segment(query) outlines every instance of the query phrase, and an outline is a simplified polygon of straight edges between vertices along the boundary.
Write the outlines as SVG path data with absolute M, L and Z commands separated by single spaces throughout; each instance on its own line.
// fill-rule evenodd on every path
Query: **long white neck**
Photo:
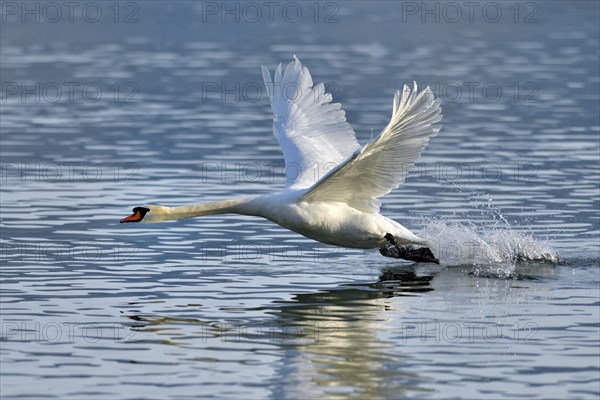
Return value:
M 196 217 L 209 215 L 233 213 L 248 215 L 256 215 L 254 209 L 250 203 L 255 197 L 232 199 L 174 207 L 157 206 L 153 205 L 145 206 L 151 210 L 144 218 L 142 222 L 146 222 L 150 223 Z

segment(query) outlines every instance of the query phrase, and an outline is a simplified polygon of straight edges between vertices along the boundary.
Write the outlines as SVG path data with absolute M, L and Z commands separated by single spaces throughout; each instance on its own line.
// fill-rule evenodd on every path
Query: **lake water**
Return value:
M 597 2 L 453 2 L 345 2 L 280 4 L 154 1 L 77 3 L 72 10 L 62 3 L 2 2 L 1 50 L 1 246 L 1 390 L 3 398 L 111 399 L 258 398 L 455 398 L 588 399 L 600 396 L 599 91 L 599 6 Z M 432 241 L 441 265 L 419 264 L 381 257 L 376 250 L 339 249 L 314 242 L 264 220 L 240 216 L 217 216 L 151 225 L 118 224 L 134 206 L 152 203 L 175 205 L 276 191 L 283 187 L 282 155 L 271 133 L 271 116 L 259 66 L 289 61 L 294 53 L 309 67 L 315 80 L 327 82 L 363 144 L 387 123 L 394 90 L 411 81 L 430 85 L 442 100 L 444 128 L 430 144 L 405 184 L 385 198 L 382 212 Z

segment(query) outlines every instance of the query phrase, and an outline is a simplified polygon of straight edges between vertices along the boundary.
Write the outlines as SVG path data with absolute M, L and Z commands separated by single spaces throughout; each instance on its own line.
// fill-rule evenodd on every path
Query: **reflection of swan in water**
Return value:
M 404 367 L 407 357 L 400 354 L 397 341 L 384 339 L 390 334 L 399 334 L 401 328 L 389 324 L 390 319 L 385 312 L 392 310 L 398 312 L 398 301 L 392 301 L 390 297 L 414 295 L 433 290 L 430 284 L 433 275 L 418 276 L 415 270 L 385 270 L 376 283 L 362 285 L 352 284 L 339 289 L 296 295 L 292 301 L 276 306 L 272 312 L 277 318 L 276 326 L 291 327 L 303 338 L 292 338 L 282 343 L 287 353 L 280 359 L 275 380 L 281 384 L 274 385 L 272 397 L 277 399 L 316 398 L 399 398 L 405 390 L 419 391 L 422 381 L 418 375 Z
M 140 308 L 129 313 L 133 330 L 150 334 L 144 340 L 157 340 L 163 345 L 185 348 L 187 360 L 218 360 L 223 351 L 232 350 L 232 346 L 241 346 L 240 350 L 251 353 L 265 346 L 269 355 L 277 357 L 273 379 L 263 384 L 270 387 L 274 399 L 321 398 L 399 398 L 406 391 L 423 391 L 423 379 L 405 366 L 409 357 L 402 354 L 402 347 L 397 338 L 403 328 L 395 322 L 402 310 L 402 303 L 393 297 L 418 295 L 432 290 L 431 281 L 438 270 L 416 265 L 395 269 L 384 269 L 376 282 L 344 285 L 336 289 L 294 295 L 291 300 L 275 302 L 266 306 L 247 310 L 243 313 L 257 311 L 274 317 L 221 322 L 208 319 L 186 318 L 166 314 L 144 313 Z M 242 334 L 236 324 L 246 329 Z M 248 353 L 242 353 L 237 356 L 243 359 Z M 137 308 L 143 303 L 130 303 Z

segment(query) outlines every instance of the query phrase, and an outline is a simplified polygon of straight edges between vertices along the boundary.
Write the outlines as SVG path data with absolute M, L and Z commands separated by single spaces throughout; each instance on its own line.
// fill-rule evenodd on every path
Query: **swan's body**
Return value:
M 379 214 L 374 214 L 358 210 L 344 203 L 320 202 L 310 202 L 302 201 L 303 191 L 299 190 L 272 194 L 236 200 L 230 200 L 179 207 L 145 206 L 151 210 L 142 222 L 157 222 L 209 215 L 231 213 L 263 217 L 286 228 L 310 238 L 321 242 L 343 247 L 360 248 L 378 248 L 388 243 L 384 237 L 387 233 L 391 233 L 402 243 L 426 243 L 400 224 Z
M 403 183 L 409 169 L 417 160 L 430 137 L 435 136 L 440 129 L 441 111 L 439 104 L 428 87 L 418 95 L 416 86 L 411 90 L 405 86 L 402 93 L 396 92 L 391 121 L 378 137 L 361 148 L 339 104 L 331 104 L 332 96 L 324 92 L 323 84 L 314 85 L 307 69 L 295 58 L 283 72 L 280 64 L 273 78 L 264 66 L 263 74 L 274 116 L 273 131 L 283 151 L 286 164 L 286 188 L 283 192 L 249 198 L 237 199 L 175 207 L 151 206 L 140 207 L 121 222 L 157 222 L 217 214 L 233 213 L 263 217 L 293 231 L 315 240 L 337 246 L 359 248 L 379 248 L 389 243 L 426 245 L 426 242 L 398 223 L 379 214 L 379 198 Z M 315 171 L 330 170 L 323 177 L 316 176 Z

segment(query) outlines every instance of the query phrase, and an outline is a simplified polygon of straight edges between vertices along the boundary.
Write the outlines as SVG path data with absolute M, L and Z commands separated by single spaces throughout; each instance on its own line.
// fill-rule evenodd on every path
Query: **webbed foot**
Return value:
M 439 260 L 434 255 L 430 249 L 426 247 L 417 247 L 414 245 L 408 245 L 400 246 L 396 241 L 393 235 L 387 233 L 384 237 L 390 244 L 392 246 L 385 246 L 380 248 L 380 254 L 387 257 L 403 259 L 418 262 L 431 262 L 439 264 Z

